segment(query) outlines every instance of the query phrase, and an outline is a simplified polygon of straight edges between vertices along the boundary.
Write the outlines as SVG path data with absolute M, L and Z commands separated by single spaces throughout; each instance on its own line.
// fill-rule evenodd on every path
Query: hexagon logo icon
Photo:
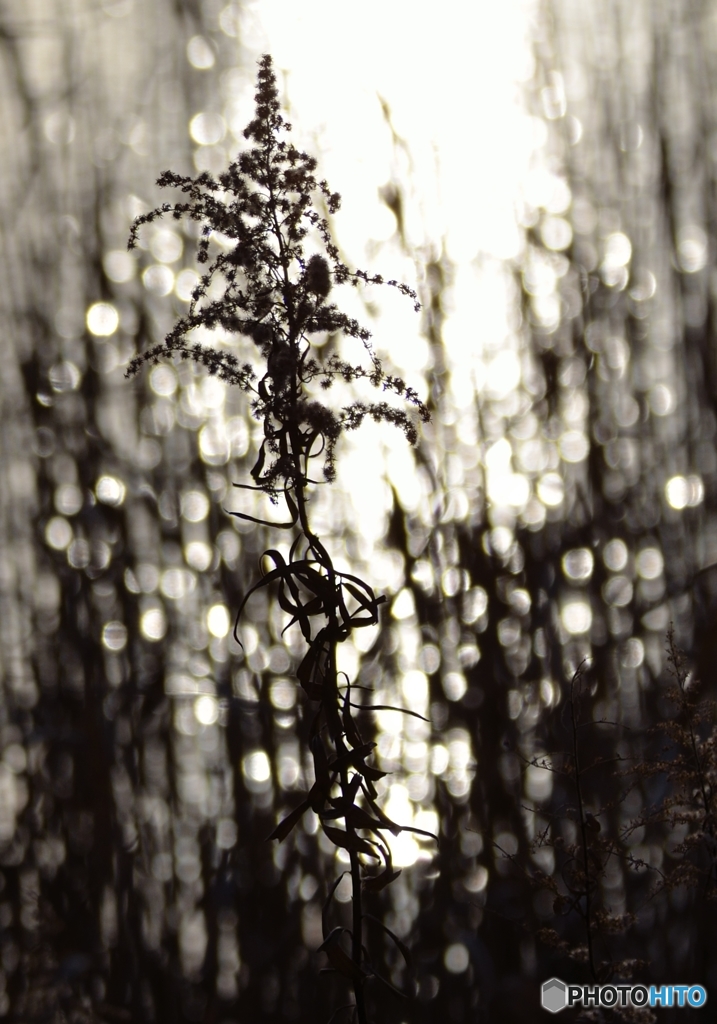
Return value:
M 541 991 L 541 1004 L 544 1009 L 552 1013 L 556 1013 L 564 1009 L 567 1004 L 567 986 L 560 979 L 552 978 L 543 983 Z

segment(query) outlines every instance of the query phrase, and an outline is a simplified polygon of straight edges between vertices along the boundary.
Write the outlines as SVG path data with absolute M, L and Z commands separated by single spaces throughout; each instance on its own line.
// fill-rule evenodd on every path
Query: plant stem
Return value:
M 587 831 L 580 779 L 580 767 L 578 743 L 578 725 L 576 717 L 574 688 L 580 677 L 580 667 L 571 679 L 571 717 L 573 737 L 573 759 L 575 775 L 575 782 L 581 835 L 585 884 L 585 907 L 584 918 L 586 927 L 588 951 L 590 970 L 594 980 L 598 980 L 594 959 L 594 952 L 592 938 L 591 901 Z
M 360 964 L 362 959 L 362 937 L 363 923 L 362 900 L 360 866 L 357 853 L 351 851 L 350 855 L 352 886 L 352 958 L 356 964 Z M 356 981 L 354 985 L 354 994 L 357 1012 L 358 1024 L 367 1024 L 367 1018 L 363 986 L 361 981 Z
M 300 528 L 316 558 L 328 574 L 333 588 L 337 585 L 333 566 L 327 551 L 311 530 L 306 507 L 305 485 L 300 463 L 300 444 L 297 428 L 293 427 L 290 432 L 294 467 L 294 494 L 296 498 Z M 357 968 L 361 968 L 363 957 L 363 916 L 360 860 L 356 851 L 349 851 L 352 886 L 352 943 L 351 958 Z M 331 605 L 327 610 L 329 640 L 330 644 L 326 668 L 326 677 L 324 687 L 324 700 L 335 701 L 338 695 L 337 660 L 337 642 L 338 626 L 335 605 Z M 362 979 L 353 980 L 353 988 L 358 1024 L 368 1024 L 365 999 Z M 340 774 L 341 793 L 347 807 L 352 804 L 348 769 L 344 768 Z M 335 737 L 334 743 L 337 756 L 344 754 L 347 748 L 341 735 Z M 345 824 L 347 833 L 354 832 L 347 813 Z

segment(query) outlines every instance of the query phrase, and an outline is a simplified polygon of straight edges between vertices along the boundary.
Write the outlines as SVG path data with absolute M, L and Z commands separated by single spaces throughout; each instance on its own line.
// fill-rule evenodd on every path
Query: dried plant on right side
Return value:
M 700 683 L 688 669 L 684 653 L 676 643 L 673 625 L 667 632 L 667 663 L 674 682 L 665 695 L 674 710 L 673 714 L 653 727 L 649 733 L 665 739 L 656 757 L 640 760 L 630 771 L 637 779 L 647 779 L 663 776 L 668 786 L 668 793 L 656 807 L 649 808 L 632 822 L 625 833 L 626 837 L 642 826 L 666 825 L 666 839 L 674 866 L 661 879 L 655 891 L 672 890 L 679 886 L 699 891 L 703 898 L 715 900 L 717 891 L 717 703 L 710 699 L 700 699 Z
M 649 964 L 642 957 L 615 956 L 610 947 L 617 936 L 624 936 L 636 923 L 636 913 L 611 907 L 606 882 L 615 861 L 623 868 L 643 870 L 649 866 L 633 855 L 623 838 L 612 829 L 615 808 L 622 804 L 627 794 L 622 788 L 608 802 L 599 796 L 606 783 L 605 772 L 613 762 L 625 759 L 620 753 L 607 756 L 590 748 L 595 729 L 618 728 L 617 722 L 593 718 L 583 710 L 590 693 L 582 663 L 574 672 L 560 714 L 560 726 L 567 740 L 565 750 L 524 760 L 524 767 L 551 772 L 555 779 L 553 807 L 524 806 L 524 810 L 535 816 L 537 830 L 529 845 L 530 859 L 527 863 L 497 847 L 518 869 L 534 892 L 547 894 L 555 924 L 541 926 L 536 934 L 543 944 L 586 970 L 592 983 L 605 984 L 629 978 Z M 655 1019 L 649 1010 L 629 1006 L 612 1009 L 614 1019 L 639 1021 L 646 1024 Z M 601 1019 L 602 1010 L 585 1009 L 581 1020 Z M 617 775 L 610 770 L 608 777 L 611 786 Z M 602 786 L 596 781 L 596 773 L 603 774 Z

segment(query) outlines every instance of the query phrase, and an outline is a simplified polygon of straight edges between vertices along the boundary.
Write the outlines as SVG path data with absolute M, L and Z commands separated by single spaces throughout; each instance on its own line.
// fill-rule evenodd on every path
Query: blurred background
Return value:
M 319 158 L 319 171 L 344 198 L 333 227 L 345 261 L 415 285 L 424 304 L 418 317 L 394 295 L 348 294 L 343 307 L 371 325 L 376 349 L 429 401 L 433 414 L 416 452 L 376 425 L 342 443 L 338 484 L 321 492 L 312 522 L 336 560 L 389 598 L 381 630 L 342 645 L 343 670 L 374 690 L 376 704 L 401 700 L 431 723 L 383 711 L 375 716 L 384 808 L 397 821 L 440 832 L 440 847 L 404 833 L 391 844 L 402 875 L 370 908 L 413 949 L 419 994 L 409 1003 L 381 994 L 376 1021 L 521 1021 L 537 1018 L 543 979 L 589 980 L 584 966 L 538 940 L 545 926 L 575 947 L 585 942 L 577 915 L 556 918 L 553 894 L 533 891 L 525 876 L 538 869 L 557 878 L 554 851 L 530 848 L 537 832 L 575 800 L 564 780 L 527 762 L 566 749 L 565 691 L 576 665 L 588 658 L 589 716 L 616 723 L 585 739 L 586 755 L 609 759 L 670 714 L 664 640 L 670 621 L 690 666 L 712 692 L 717 592 L 717 358 L 715 318 L 717 4 L 703 0 L 636 0 L 445 3 L 433 14 L 400 1 L 348 9 L 320 0 L 228 3 L 224 0 L 4 0 L 0 5 L 0 673 L 0 1013 L 13 1021 L 212 1022 L 325 1020 L 343 1000 L 341 985 L 320 974 L 321 904 L 342 863 L 310 815 L 281 846 L 264 838 L 311 783 L 309 752 L 298 742 L 308 710 L 292 676 L 303 646 L 264 590 L 246 607 L 240 648 L 231 635 L 235 613 L 273 536 L 225 513 L 262 511 L 231 484 L 247 480 L 258 436 L 243 397 L 189 366 L 160 365 L 132 383 L 123 379 L 127 361 L 167 333 L 197 284 L 193 226 L 160 221 L 127 253 L 130 221 L 167 198 L 153 185 L 160 171 L 220 173 L 238 148 L 252 113 L 257 57 L 271 51 L 295 142 Z M 609 956 L 647 959 L 640 981 L 717 984 L 714 921 L 701 893 L 687 888 L 650 900 L 651 874 L 614 859 L 602 890 L 614 913 L 638 913 L 629 932 L 610 937 Z M 665 794 L 664 779 L 640 783 L 628 796 L 602 766 L 586 782 L 586 801 L 611 836 Z M 675 837 L 660 824 L 629 833 L 627 850 L 655 869 L 670 869 Z M 407 987 L 409 975 L 387 947 L 391 979 Z

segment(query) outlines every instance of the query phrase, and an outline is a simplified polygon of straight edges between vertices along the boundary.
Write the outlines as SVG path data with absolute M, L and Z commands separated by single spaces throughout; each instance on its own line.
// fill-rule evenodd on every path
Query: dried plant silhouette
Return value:
M 237 612 L 235 639 L 245 605 L 260 588 L 274 587 L 279 606 L 300 629 L 308 649 L 297 670 L 297 680 L 315 709 L 309 737 L 315 780 L 304 800 L 274 828 L 269 839 L 283 841 L 309 809 L 318 815 L 324 835 L 349 856 L 352 893 L 352 927 L 331 926 L 331 900 L 343 874 L 331 884 L 323 909 L 324 950 L 332 970 L 352 984 L 354 1001 L 350 1008 L 359 1024 L 369 1021 L 364 985 L 372 977 L 401 996 L 370 962 L 364 941 L 364 921 L 374 920 L 410 963 L 407 947 L 380 919 L 364 912 L 365 894 L 378 893 L 398 877 L 384 833 L 399 834 L 405 827 L 389 819 L 378 805 L 375 783 L 387 774 L 367 762 L 376 744 L 363 740 L 356 714 L 385 707 L 357 699 L 364 689 L 338 671 L 337 648 L 355 629 L 377 625 L 382 601 L 362 578 L 336 570 L 328 551 L 310 524 L 311 461 L 322 459 L 324 483 L 335 479 L 337 442 L 343 431 L 357 429 L 366 417 L 398 426 L 412 445 L 418 440 L 415 421 L 403 408 L 389 402 L 356 400 L 336 411 L 320 398 L 338 378 L 347 383 L 361 380 L 408 403 L 423 422 L 429 418 L 427 408 L 403 380 L 387 373 L 369 345 L 370 332 L 328 299 L 335 285 L 390 285 L 418 305 L 416 293 L 405 284 L 350 269 L 340 260 L 328 220 L 315 209 L 316 196 L 322 198 L 330 215 L 338 210 L 341 197 L 315 176 L 316 161 L 282 138 L 292 127 L 282 118 L 271 58 L 265 55 L 259 62 L 256 115 L 243 134 L 252 145 L 216 180 L 205 172 L 194 179 L 164 172 L 157 184 L 182 190 L 188 201 L 164 205 L 134 221 L 128 247 L 135 247 L 141 227 L 164 215 L 188 217 L 203 224 L 197 259 L 208 267 L 195 290 L 188 314 L 180 319 L 164 340 L 130 362 L 127 377 L 164 358 L 191 359 L 220 379 L 250 394 L 252 415 L 263 424 L 263 437 L 252 473 L 254 483 L 234 486 L 266 493 L 274 504 L 283 499 L 289 519 L 277 524 L 238 510 L 229 514 L 250 522 L 297 532 L 287 557 L 273 548 L 263 553 L 263 577 L 247 592 Z M 248 361 L 242 364 L 231 351 L 191 341 L 191 330 L 217 328 L 252 339 L 260 359 L 260 370 Z M 311 342 L 316 335 L 358 339 L 369 361 L 369 368 L 343 360 L 333 351 L 325 360 Z M 212 258 L 209 246 L 219 234 L 223 249 Z
M 715 725 L 717 706 L 714 700 L 700 698 L 701 684 L 688 669 L 684 652 L 678 648 L 672 624 L 667 635 L 667 662 L 674 682 L 664 695 L 673 714 L 649 729 L 650 738 L 660 740 L 660 745 L 652 757 L 641 757 L 631 772 L 638 779 L 662 779 L 669 787 L 662 801 L 646 808 L 625 830 L 625 839 L 639 829 L 658 829 L 676 862 L 670 871 L 658 871 L 659 879 L 654 888 L 655 894 L 682 886 L 695 891 L 705 900 L 714 900 L 717 895 L 717 819 L 715 815 L 715 788 L 717 784 L 717 733 Z
M 614 912 L 609 901 L 609 875 L 613 863 L 639 870 L 649 866 L 632 854 L 625 843 L 625 834 L 611 836 L 600 820 L 610 827 L 612 811 L 623 803 L 626 795 L 618 784 L 606 803 L 602 803 L 594 775 L 601 771 L 613 783 L 618 779 L 613 762 L 626 759 L 608 742 L 605 753 L 594 752 L 595 745 L 585 734 L 605 727 L 616 728 L 618 723 L 591 717 L 584 709 L 591 695 L 584 662 L 574 672 L 560 713 L 561 727 L 569 742 L 566 749 L 548 756 L 533 757 L 524 766 L 549 772 L 557 779 L 556 792 L 550 808 L 525 807 L 540 823 L 529 849 L 533 863 L 525 864 L 496 845 L 500 853 L 517 865 L 535 892 L 550 894 L 553 915 L 564 923 L 557 927 L 542 926 L 536 936 L 547 946 L 576 963 L 586 965 L 592 982 L 603 984 L 629 978 L 649 964 L 645 959 L 629 955 L 616 958 L 611 948 L 611 937 L 622 936 L 635 924 L 637 916 L 634 912 Z M 618 1019 L 654 1020 L 649 1011 L 617 1007 L 614 1012 Z M 548 872 L 539 867 L 544 851 L 549 851 L 553 869 Z
M 603 745 L 591 741 L 587 734 L 608 727 L 614 731 L 622 724 L 586 713 L 585 706 L 595 688 L 588 684 L 584 663 L 575 670 L 560 714 L 561 731 L 569 740 L 565 750 L 524 760 L 524 768 L 552 773 L 557 781 L 549 807 L 522 805 L 535 821 L 537 830 L 525 856 L 517 856 L 494 841 L 495 849 L 527 882 L 533 892 L 550 897 L 551 909 L 542 915 L 556 918 L 555 926 L 541 926 L 535 936 L 550 949 L 587 969 L 591 982 L 614 985 L 618 979 L 630 979 L 652 965 L 641 953 L 641 943 L 634 931 L 642 912 L 664 894 L 677 893 L 677 899 L 715 900 L 717 842 L 715 838 L 715 701 L 699 698 L 699 682 L 692 677 L 671 625 L 666 636 L 666 662 L 674 684 L 664 693 L 673 715 L 630 736 L 630 743 L 610 741 Z M 637 877 L 631 886 L 632 908 L 613 910 L 615 881 L 623 870 Z M 607 1019 L 649 1022 L 657 1019 L 652 1010 L 629 1005 L 607 1010 Z M 670 864 L 657 863 L 644 843 L 647 830 L 650 838 L 668 853 Z M 605 1020 L 605 1009 L 584 1010 L 580 1020 Z M 625 813 L 631 794 L 635 794 L 641 811 L 631 818 Z M 649 803 L 650 784 L 659 781 L 659 800 Z M 612 941 L 620 941 L 621 955 L 613 955 Z M 610 833 L 617 810 L 621 824 Z M 544 851 L 551 866 L 546 871 Z M 595 772 L 603 777 L 596 783 Z

